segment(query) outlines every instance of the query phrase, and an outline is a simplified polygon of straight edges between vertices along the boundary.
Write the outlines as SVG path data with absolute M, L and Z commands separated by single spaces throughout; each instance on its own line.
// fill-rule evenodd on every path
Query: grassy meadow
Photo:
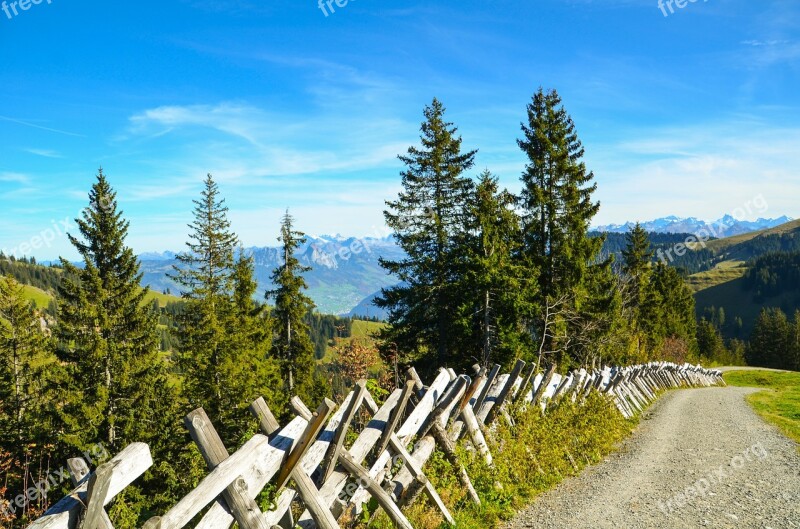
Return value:
M 765 388 L 764 390 L 750 395 L 747 399 L 757 413 L 769 422 L 777 426 L 789 437 L 800 443 L 800 372 L 749 370 L 727 372 L 723 375 L 726 383 L 733 386 Z

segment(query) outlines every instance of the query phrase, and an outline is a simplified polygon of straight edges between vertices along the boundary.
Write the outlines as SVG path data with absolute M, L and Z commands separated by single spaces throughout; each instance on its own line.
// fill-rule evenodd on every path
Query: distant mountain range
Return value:
M 368 303 L 383 288 L 398 282 L 384 271 L 379 264 L 379 256 L 393 260 L 402 258 L 404 254 L 391 237 L 383 238 L 365 238 L 336 236 L 307 237 L 306 243 L 295 254 L 303 265 L 311 267 L 311 271 L 304 275 L 309 287 L 308 294 L 316 304 L 318 311 L 329 314 L 384 317 L 384 313 Z M 181 288 L 167 276 L 177 262 L 173 251 L 160 253 L 144 253 L 139 256 L 143 278 L 142 283 L 157 291 L 178 294 Z M 280 249 L 276 247 L 251 247 L 244 250 L 254 258 L 255 277 L 259 285 L 260 296 L 272 286 L 270 277 L 274 269 L 283 262 Z
M 329 314 L 385 318 L 385 312 L 371 304 L 381 289 L 396 284 L 397 280 L 382 269 L 379 263 L 380 256 L 393 261 L 402 259 L 404 254 L 392 237 L 380 238 L 362 238 L 322 235 L 308 238 L 296 254 L 301 263 L 313 269 L 305 275 L 309 288 L 308 294 L 316 304 L 318 311 Z M 760 219 L 756 221 L 736 221 L 732 216 L 728 215 L 713 224 L 693 218 L 685 219 L 673 216 L 642 223 L 647 231 L 662 233 L 696 233 L 702 229 L 713 229 L 712 236 L 717 237 L 736 235 L 776 226 L 788 221 L 788 216 L 777 219 Z M 180 288 L 167 276 L 176 262 L 174 251 L 160 253 L 144 253 L 139 256 L 144 284 L 157 291 L 179 294 Z M 272 287 L 270 279 L 273 270 L 282 263 L 281 251 L 276 247 L 251 247 L 244 250 L 254 258 L 256 279 L 259 285 L 259 296 Z M 595 230 L 621 233 L 629 230 L 635 224 L 630 222 L 623 225 L 598 226 Z
M 760 218 L 754 221 L 738 220 L 731 215 L 726 215 L 712 223 L 692 217 L 686 218 L 674 216 L 669 216 L 645 222 L 639 222 L 647 232 L 668 233 L 688 233 L 695 234 L 703 231 L 716 238 L 733 236 L 771 228 L 794 220 L 787 216 L 771 219 Z M 620 233 L 628 232 L 636 223 L 627 221 L 625 224 L 611 224 L 603 226 L 598 226 L 593 229 L 598 231 Z

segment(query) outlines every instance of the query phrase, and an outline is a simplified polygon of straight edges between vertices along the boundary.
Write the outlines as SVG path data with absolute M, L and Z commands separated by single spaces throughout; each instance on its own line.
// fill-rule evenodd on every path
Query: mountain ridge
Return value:
M 759 218 L 753 221 L 740 220 L 729 213 L 719 219 L 712 221 L 707 221 L 692 217 L 681 217 L 672 215 L 639 223 L 646 231 L 658 233 L 706 233 L 715 238 L 720 238 L 733 236 L 775 227 L 794 220 L 786 215 L 776 218 Z M 591 229 L 598 231 L 617 233 L 625 233 L 634 227 L 635 222 L 629 221 L 623 224 L 598 225 Z

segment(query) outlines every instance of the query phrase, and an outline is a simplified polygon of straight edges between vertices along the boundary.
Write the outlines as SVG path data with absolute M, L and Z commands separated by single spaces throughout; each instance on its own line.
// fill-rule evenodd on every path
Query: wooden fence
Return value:
M 423 467 L 437 446 L 457 470 L 459 480 L 475 503 L 481 502 L 453 447 L 461 437 L 491 465 L 493 458 L 485 439 L 498 416 L 510 420 L 505 408 L 511 401 L 526 406 L 540 406 L 543 413 L 560 398 L 583 399 L 593 390 L 608 395 L 626 418 L 645 408 L 662 389 L 724 385 L 720 372 L 686 364 L 655 363 L 623 368 L 605 368 L 595 373 L 577 369 L 565 376 L 555 373 L 555 366 L 537 375 L 520 360 L 510 374 L 499 374 L 500 366 L 478 371 L 471 377 L 444 368 L 427 387 L 412 369 L 404 386 L 395 390 L 380 407 L 361 381 L 338 407 L 327 398 L 313 413 L 297 396 L 290 402 L 296 417 L 282 428 L 262 398 L 255 401 L 249 409 L 259 422 L 261 431 L 230 455 L 203 409 L 194 410 L 184 420 L 210 471 L 200 484 L 168 511 L 145 522 L 144 529 L 179 529 L 202 515 L 194 527 L 202 529 L 228 529 L 236 521 L 241 529 L 339 528 L 337 521 L 344 512 L 358 512 L 373 497 L 398 528 L 414 529 L 402 511 L 423 492 L 451 524 L 453 516 L 425 474 Z M 147 444 L 133 443 L 91 473 L 83 458 L 68 461 L 75 489 L 31 525 L 28 529 L 114 529 L 104 507 L 153 464 Z M 371 418 L 348 449 L 343 444 L 358 410 L 365 410 Z M 269 483 L 278 490 L 274 510 L 263 512 L 254 500 Z M 298 498 L 305 510 L 295 521 L 290 506 Z M 296 489 L 286 486 L 291 479 Z

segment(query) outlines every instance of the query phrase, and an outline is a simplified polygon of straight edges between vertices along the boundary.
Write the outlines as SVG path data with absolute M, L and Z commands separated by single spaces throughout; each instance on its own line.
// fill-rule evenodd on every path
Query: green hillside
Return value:
M 748 261 L 769 253 L 780 252 L 793 252 L 800 251 L 800 220 L 795 220 L 773 228 L 725 238 L 708 241 L 705 249 L 709 254 L 710 258 L 706 269 L 688 277 L 687 282 L 697 292 L 737 279 L 743 276 L 746 271 Z M 681 267 L 681 260 L 677 260 L 673 265 Z
M 723 308 L 725 315 L 725 322 L 722 328 L 723 334 L 729 337 L 745 338 L 749 336 L 753 325 L 763 307 L 779 307 L 788 315 L 792 314 L 796 308 L 800 307 L 800 291 L 787 291 L 777 296 L 761 300 L 745 289 L 744 278 L 740 278 L 720 283 L 702 290 L 695 294 L 697 318 L 703 317 L 711 307 L 718 309 Z M 741 329 L 737 331 L 735 320 L 741 317 L 742 325 Z
M 721 308 L 724 315 L 720 328 L 725 337 L 747 339 L 761 310 L 766 307 L 779 307 L 789 316 L 800 306 L 800 284 L 790 278 L 783 277 L 771 268 L 769 256 L 777 254 L 790 256 L 800 253 L 800 219 L 770 229 L 709 241 L 706 249 L 712 256 L 708 269 L 689 276 L 686 281 L 695 292 L 696 310 L 698 318 L 714 316 L 715 323 L 719 323 Z M 769 293 L 763 290 L 771 287 Z
M 147 294 L 145 298 L 145 302 L 151 302 L 155 299 L 159 301 L 159 306 L 163 308 L 170 302 L 178 302 L 182 301 L 182 298 L 172 295 L 154 291 L 150 290 Z
M 707 241 L 706 247 L 716 253 L 736 253 L 736 247 L 755 239 L 760 238 L 791 233 L 800 230 L 800 218 L 775 227 L 767 229 L 715 240 Z
M 695 291 L 696 311 L 698 318 L 706 318 L 717 324 L 725 336 L 745 339 L 749 336 L 755 321 L 762 309 L 771 307 L 780 308 L 789 318 L 800 306 L 800 251 L 791 251 L 797 237 L 798 229 L 791 226 L 789 230 L 759 236 L 725 247 L 730 254 L 763 250 L 761 255 L 752 257 L 746 262 L 734 260 L 720 262 L 714 269 L 690 276 L 687 281 Z M 780 248 L 775 252 L 775 242 L 780 242 Z
M 746 263 L 742 261 L 725 261 L 716 265 L 713 269 L 691 275 L 687 278 L 687 282 L 694 292 L 698 292 L 720 284 L 735 280 L 741 278 L 747 270 Z
M 25 298 L 34 302 L 37 308 L 42 309 L 46 309 L 53 298 L 52 295 L 36 287 L 29 285 L 23 285 L 23 290 Z
M 708 241 L 704 249 L 699 243 L 691 245 L 692 250 L 670 263 L 674 266 L 688 270 L 697 270 L 700 263 L 699 271 L 689 276 L 687 281 L 694 291 L 698 292 L 742 277 L 746 271 L 746 262 L 770 253 L 783 252 L 790 253 L 800 251 L 800 220 L 794 220 L 776 227 L 741 235 Z
M 371 337 L 386 326 L 386 323 L 361 320 L 355 320 L 354 318 L 352 325 L 351 338 L 366 338 Z

